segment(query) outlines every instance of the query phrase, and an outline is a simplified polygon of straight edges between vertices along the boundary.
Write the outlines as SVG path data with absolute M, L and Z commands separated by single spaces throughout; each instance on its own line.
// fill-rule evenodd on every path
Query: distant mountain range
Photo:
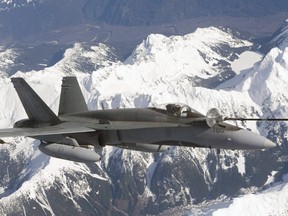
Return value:
M 249 22 L 256 18 L 264 18 L 270 15 L 275 15 L 283 13 L 288 13 L 288 5 L 286 0 L 256 0 L 252 1 L 240 0 L 185 0 L 181 1 L 173 0 L 159 0 L 155 1 L 151 0 L 126 0 L 128 1 L 112 0 L 107 1 L 99 0 L 85 0 L 87 1 L 76 0 L 72 2 L 68 0 L 57 1 L 55 0 L 29 0 L 25 1 L 19 0 L 0 0 L 0 25 L 1 43 L 14 43 L 25 38 L 34 36 L 42 33 L 62 31 L 63 33 L 63 28 L 67 29 L 84 24 L 100 25 L 105 24 L 120 26 L 152 26 L 171 23 L 188 20 L 192 18 L 203 18 L 203 19 L 191 21 L 196 23 L 201 26 L 205 23 L 216 23 L 220 26 L 222 21 L 218 21 L 222 17 L 226 17 L 224 21 L 227 22 L 231 17 L 230 27 L 241 25 L 242 19 L 236 20 L 232 18 L 250 18 Z M 267 28 L 272 24 L 266 21 Z M 278 17 L 278 23 L 283 18 Z M 256 30 L 257 28 L 256 23 L 254 23 Z
M 99 0 L 73 1 L 72 5 L 70 1 L 65 0 L 60 2 L 54 0 L 50 1 L 44 0 L 29 0 L 25 1 L 19 0 L 10 0 L 12 1 L 0 0 L 0 7 L 1 13 L 6 12 L 7 14 L 12 13 L 20 15 L 29 11 L 34 13 L 27 17 L 27 21 L 37 14 L 39 19 L 49 18 L 46 22 L 52 24 L 62 25 L 68 22 L 71 24 L 76 22 L 80 23 L 84 19 L 92 21 L 102 21 L 106 23 L 118 25 L 130 25 L 134 26 L 141 25 L 152 25 L 164 23 L 170 23 L 177 20 L 189 19 L 194 17 L 213 16 L 252 17 L 265 16 L 288 11 L 287 1 L 283 0 L 256 0 L 252 1 L 240 0 L 185 0 L 181 1 L 173 0 L 168 1 L 164 0 L 128 0 L 124 1 L 118 0 L 107 0 L 109 1 Z M 81 12 L 83 16 L 78 16 Z
M 168 1 L 164 0 L 153 1 L 137 0 L 136 1 L 130 0 L 124 2 L 120 0 L 111 0 L 107 1 L 88 1 L 83 12 L 92 19 L 104 21 L 104 22 L 119 25 L 152 25 L 164 23 L 170 23 L 177 20 L 189 19 L 195 17 L 212 16 L 253 17 L 270 15 L 279 12 L 283 12 L 288 10 L 288 6 L 285 0 L 274 1 L 268 0 L 261 1 L 261 0 L 250 1 L 240 0 L 193 0 L 185 0 L 181 1 L 173 0 Z

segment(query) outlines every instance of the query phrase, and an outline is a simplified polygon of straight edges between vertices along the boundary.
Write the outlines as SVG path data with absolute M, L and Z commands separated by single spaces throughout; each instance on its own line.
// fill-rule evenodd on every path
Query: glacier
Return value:
M 27 138 L 4 138 L 5 143 L 0 146 L 2 175 L 3 180 L 0 184 L 0 212 L 4 215 L 21 214 L 19 215 L 44 214 L 57 215 L 70 213 L 76 215 L 91 214 L 100 215 L 108 212 L 120 215 L 145 214 L 157 214 L 177 207 L 192 208 L 192 216 L 195 207 L 216 199 L 218 203 L 227 203 L 227 197 L 243 196 L 243 200 L 253 192 L 261 194 L 250 199 L 262 200 L 262 194 L 271 194 L 264 189 L 269 187 L 281 190 L 279 186 L 273 186 L 277 182 L 285 188 L 287 182 L 281 178 L 288 171 L 285 166 L 287 159 L 287 124 L 281 122 L 275 123 L 231 122 L 268 137 L 279 145 L 276 149 L 255 152 L 222 150 L 218 156 L 216 150 L 174 147 L 166 153 L 152 154 L 119 149 L 114 147 L 106 147 L 101 150 L 103 160 L 94 164 L 81 164 L 48 157 L 40 153 L 37 147 L 40 142 Z M 95 45 L 84 43 L 76 43 L 64 53 L 63 58 L 53 65 L 42 70 L 34 70 L 27 72 L 19 71 L 14 74 L 5 73 L 16 58 L 18 50 L 0 49 L 0 75 L 0 95 L 2 99 L 0 106 L 0 128 L 11 127 L 14 122 L 25 117 L 25 113 L 9 79 L 10 75 L 23 77 L 51 108 L 57 114 L 62 77 L 74 75 L 78 78 L 81 88 L 90 109 L 101 109 L 101 103 L 107 109 L 113 108 L 144 107 L 170 102 L 185 103 L 204 114 L 212 107 L 219 108 L 224 116 L 259 117 L 287 117 L 287 97 L 285 93 L 288 81 L 288 48 L 274 47 L 265 56 L 259 55 L 245 68 L 231 67 L 243 53 L 251 50 L 253 45 L 251 41 L 238 38 L 228 29 L 211 27 L 198 29 L 189 35 L 168 37 L 158 34 L 151 34 L 136 47 L 131 55 L 124 62 L 118 59 L 111 48 L 103 44 Z M 229 208 L 237 209 L 241 198 L 231 200 Z M 215 215 L 224 211 L 215 209 Z M 288 211 L 284 204 L 282 212 Z M 267 183 L 273 172 L 273 179 Z M 210 208 L 208 203 L 204 209 Z M 267 202 L 262 205 L 271 205 Z M 246 206 L 242 201 L 241 206 Z
M 283 175 L 283 181 L 279 183 L 272 184 L 269 188 L 264 190 L 260 192 L 255 192 L 232 199 L 228 199 L 220 203 L 214 204 L 211 208 L 211 206 L 203 212 L 197 212 L 197 215 L 211 215 L 215 216 L 236 215 L 254 215 L 258 216 L 265 215 L 287 215 L 288 211 L 287 200 L 287 192 L 288 188 L 287 179 L 287 175 Z M 191 213 L 192 216 L 196 214 Z

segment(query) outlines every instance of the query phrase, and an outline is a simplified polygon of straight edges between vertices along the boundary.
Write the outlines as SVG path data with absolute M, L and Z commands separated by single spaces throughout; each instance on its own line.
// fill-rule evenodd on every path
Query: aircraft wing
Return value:
M 76 133 L 80 133 L 100 131 L 107 130 L 116 130 L 139 129 L 148 128 L 167 127 L 171 127 L 186 126 L 178 123 L 154 122 L 113 122 L 112 124 L 108 122 L 103 124 L 99 123 L 79 122 L 65 122 L 56 125 L 40 127 L 38 128 L 12 128 L 0 129 L 0 137 L 9 137 L 24 136 L 29 137 L 49 135 L 69 134 Z
M 92 132 L 96 131 L 95 129 L 79 125 L 67 123 L 64 123 L 56 125 L 36 128 L 14 128 L 0 129 L 0 137 L 8 137 L 25 136 L 32 137 L 32 136 L 53 135 L 64 134 L 77 133 Z

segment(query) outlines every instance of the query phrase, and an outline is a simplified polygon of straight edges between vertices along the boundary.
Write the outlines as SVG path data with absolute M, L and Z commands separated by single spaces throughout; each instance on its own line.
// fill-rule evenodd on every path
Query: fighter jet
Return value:
M 89 111 L 76 78 L 76 77 L 63 77 L 58 116 L 53 112 L 25 81 L 23 78 L 11 78 L 13 84 L 27 114 L 28 118 L 16 122 L 12 128 L 4 129 L 0 129 L 0 137 L 9 137 L 22 136 L 29 137 L 40 140 L 39 150 L 45 154 L 54 157 L 79 162 L 96 162 L 101 160 L 101 156 L 94 150 L 107 146 L 114 146 L 122 148 L 148 152 L 160 152 L 167 151 L 172 146 L 180 146 L 225 149 L 240 150 L 263 149 L 277 146 L 265 137 L 231 124 L 224 122 L 227 120 L 233 120 L 233 118 L 224 118 L 217 109 L 213 108 L 208 111 L 206 116 L 186 105 L 173 103 L 160 105 L 146 108 L 112 109 Z M 246 120 L 242 118 L 237 120 Z

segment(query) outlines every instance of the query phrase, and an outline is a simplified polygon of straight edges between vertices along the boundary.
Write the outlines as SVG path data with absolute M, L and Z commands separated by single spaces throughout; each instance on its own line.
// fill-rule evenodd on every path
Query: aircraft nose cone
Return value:
M 273 142 L 268 139 L 267 138 L 253 132 L 244 130 L 240 130 L 233 133 L 233 138 L 235 149 L 247 149 L 245 150 L 252 149 L 264 149 L 271 148 L 276 146 Z
M 267 138 L 264 142 L 264 147 L 267 148 L 271 148 L 276 147 L 276 144 L 271 141 L 268 139 Z

